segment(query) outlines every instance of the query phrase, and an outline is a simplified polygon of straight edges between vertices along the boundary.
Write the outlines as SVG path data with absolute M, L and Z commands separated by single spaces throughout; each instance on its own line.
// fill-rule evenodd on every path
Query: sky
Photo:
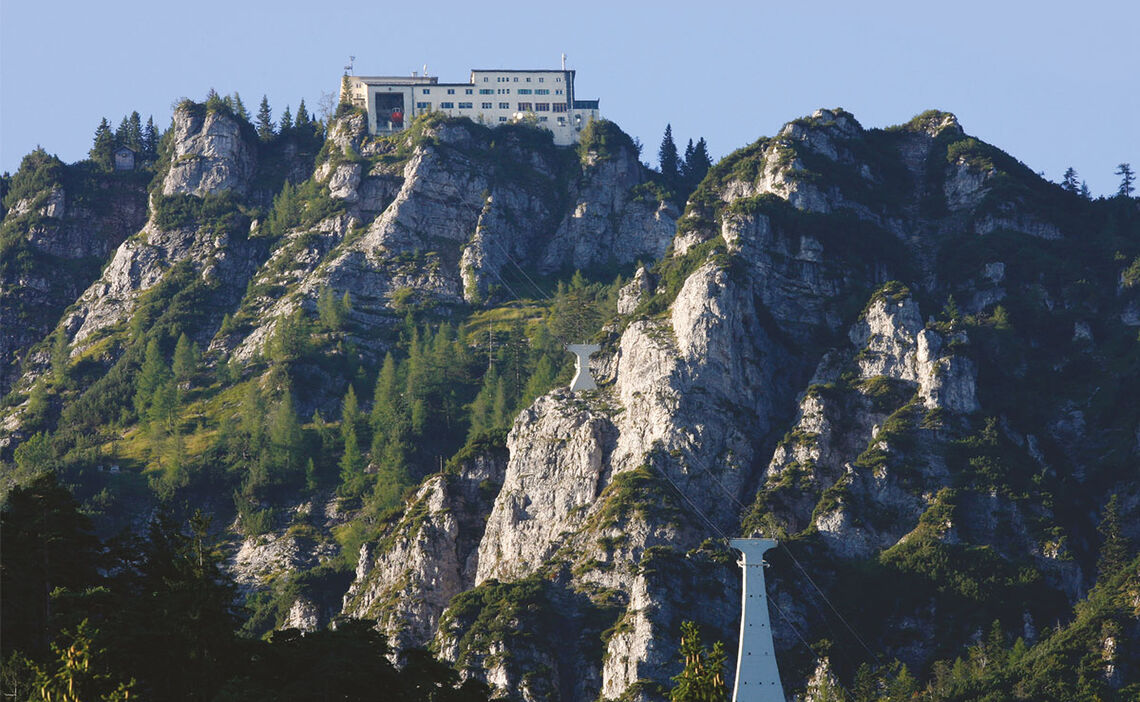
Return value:
M 444 81 L 466 81 L 471 68 L 558 68 L 562 52 L 577 75 L 577 98 L 600 98 L 601 113 L 644 144 L 642 159 L 656 165 L 658 147 L 667 122 L 682 149 L 688 139 L 706 138 L 714 159 L 778 131 L 784 123 L 822 107 L 846 108 L 867 128 L 900 124 L 928 108 L 954 112 L 967 133 L 1001 148 L 1055 182 L 1072 165 L 1095 195 L 1114 193 L 1120 180 L 1113 172 L 1122 161 L 1140 170 L 1140 4 L 1134 0 L 962 0 L 940 3 L 862 0 L 800 2 L 757 0 L 687 2 L 627 0 L 548 2 L 380 1 L 345 3 L 244 0 L 199 0 L 191 4 L 127 0 L 0 0 L 0 171 L 16 171 L 23 155 L 39 145 L 68 162 L 84 159 L 102 116 L 114 126 L 134 109 L 165 128 L 174 105 L 184 96 L 201 101 L 211 87 L 223 94 L 238 92 L 251 113 L 266 94 L 275 115 L 303 98 L 312 112 L 324 93 L 334 94 L 351 55 L 358 75 L 405 75 L 424 68 Z

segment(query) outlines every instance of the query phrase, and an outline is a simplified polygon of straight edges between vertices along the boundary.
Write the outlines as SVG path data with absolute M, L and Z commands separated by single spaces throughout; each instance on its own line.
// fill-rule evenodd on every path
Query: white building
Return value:
M 599 116 L 598 100 L 576 100 L 574 92 L 574 70 L 472 70 L 468 83 L 439 83 L 437 77 L 413 75 L 409 77 L 363 76 L 347 76 L 349 102 L 367 111 L 369 133 L 376 135 L 390 134 L 401 130 L 421 114 L 436 111 L 455 117 L 466 117 L 489 126 L 518 120 L 533 119 L 536 125 L 551 130 L 556 145 L 577 144 L 581 129 Z

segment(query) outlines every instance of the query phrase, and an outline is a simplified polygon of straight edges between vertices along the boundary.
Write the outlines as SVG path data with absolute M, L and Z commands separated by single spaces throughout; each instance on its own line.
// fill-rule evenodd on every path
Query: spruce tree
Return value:
M 680 657 L 684 667 L 680 674 L 672 678 L 676 686 L 669 694 L 670 702 L 722 702 L 728 699 L 728 690 L 725 684 L 724 669 L 727 657 L 722 642 L 716 642 L 711 653 L 701 642 L 697 626 L 692 621 L 684 621 L 681 626 L 681 636 Z
M 144 353 L 144 360 L 136 382 L 136 391 L 134 397 L 134 405 L 136 412 L 140 419 L 144 419 L 150 406 L 155 392 L 172 376 L 165 362 L 158 339 L 150 338 Z
M 97 128 L 92 149 L 89 152 L 89 157 L 99 169 L 109 172 L 113 167 L 113 160 L 114 138 L 108 120 L 104 117 Z
M 267 96 L 263 95 L 258 112 L 256 126 L 259 138 L 263 141 L 270 141 L 275 135 L 271 112 Z
M 660 171 L 667 186 L 671 188 L 676 186 L 679 175 L 678 151 L 672 135 L 671 124 L 667 124 L 658 154 Z
M 141 117 L 137 111 L 132 111 L 128 121 L 125 144 L 136 151 L 140 151 L 142 148 L 143 130 L 141 122 Z
M 1098 577 L 1104 579 L 1112 576 L 1120 571 L 1130 558 L 1130 547 L 1127 537 L 1123 534 L 1119 500 L 1117 495 L 1113 494 L 1106 504 L 1102 514 L 1102 518 L 1097 530 L 1103 538 L 1097 565 Z
M 1077 173 L 1074 168 L 1070 166 L 1066 170 L 1063 175 L 1062 188 L 1068 192 L 1077 193 L 1080 187 L 1078 183 Z
M 196 344 L 192 343 L 184 332 L 177 341 L 172 362 L 172 370 L 175 380 L 179 383 L 187 383 L 192 380 L 199 370 L 200 354 Z
M 128 145 L 129 133 L 129 120 L 125 115 L 114 133 L 114 139 L 116 146 Z
M 143 153 L 146 157 L 154 158 L 157 154 L 158 148 L 159 136 L 153 120 L 153 116 L 150 116 L 142 133 L 142 141 L 141 145 Z
M 1134 191 L 1135 174 L 1130 167 L 1130 163 L 1120 163 L 1114 174 L 1121 176 L 1121 182 L 1117 192 L 1117 196 L 1125 198 L 1130 197 Z
M 232 96 L 233 108 L 236 115 L 247 122 L 250 121 L 250 116 L 238 92 L 235 91 Z
M 703 136 L 697 142 L 693 149 L 692 153 L 686 153 L 686 167 L 688 182 L 688 188 L 690 192 L 695 189 L 705 177 L 712 164 L 707 148 L 707 144 Z
M 307 129 L 311 124 L 310 117 L 306 108 L 303 97 L 300 101 L 294 122 L 294 126 L 299 129 Z
M 292 117 L 289 106 L 287 106 L 282 114 L 280 121 L 279 133 L 283 136 L 292 130 L 294 126 Z

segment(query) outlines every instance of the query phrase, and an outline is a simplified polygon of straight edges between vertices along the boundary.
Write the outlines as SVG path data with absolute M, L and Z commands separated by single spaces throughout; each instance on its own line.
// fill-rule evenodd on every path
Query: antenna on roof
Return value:
M 350 59 L 349 64 L 344 66 L 344 71 L 345 69 L 347 75 L 352 75 L 353 71 L 355 56 L 350 55 Z
M 564 72 L 566 69 L 566 54 L 563 52 L 561 55 L 561 68 Z

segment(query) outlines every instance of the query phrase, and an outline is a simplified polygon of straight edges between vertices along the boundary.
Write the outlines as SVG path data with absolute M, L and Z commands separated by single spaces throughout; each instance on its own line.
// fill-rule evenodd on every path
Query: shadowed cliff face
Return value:
M 1120 272 L 1140 253 L 1135 202 L 1087 203 L 1041 180 L 1011 157 L 967 136 L 951 114 L 931 112 L 891 130 L 866 130 L 843 110 L 822 110 L 724 158 L 690 197 L 683 213 L 663 199 L 632 143 L 611 125 L 599 125 L 580 150 L 561 149 L 525 126 L 492 130 L 463 121 L 425 120 L 393 139 L 368 138 L 360 114 L 333 121 L 311 177 L 293 178 L 267 210 L 253 210 L 275 154 L 249 140 L 247 128 L 219 112 L 181 108 L 175 115 L 170 162 L 139 231 L 101 249 L 82 236 L 29 236 L 61 257 L 77 251 L 110 259 L 101 276 L 37 333 L 3 336 L 12 348 L 29 349 L 59 323 L 76 355 L 99 353 L 107 366 L 148 323 L 148 291 L 190 290 L 201 315 L 178 318 L 219 367 L 224 361 L 264 389 L 300 377 L 295 401 L 311 435 L 330 446 L 324 418 L 335 416 L 348 383 L 370 383 L 406 321 L 454 322 L 515 308 L 515 287 L 643 262 L 620 292 L 591 364 L 598 391 L 544 393 L 514 418 L 504 442 L 467 451 L 404 495 L 401 510 L 377 515 L 330 494 L 258 496 L 277 519 L 258 537 L 236 519 L 233 567 L 248 594 L 273 590 L 282 577 L 331 567 L 345 543 L 354 546 L 351 586 L 299 591 L 279 624 L 314 630 L 338 616 L 373 620 L 398 648 L 431 646 L 463 672 L 525 699 L 656 699 L 676 672 L 679 623 L 695 618 L 709 636 L 735 647 L 739 572 L 723 536 L 764 534 L 787 544 L 769 558 L 774 633 L 789 693 L 836 674 L 848 680 L 865 651 L 851 629 L 881 655 L 924 670 L 934 659 L 952 657 L 995 619 L 1031 638 L 1086 593 L 1094 576 L 1097 512 L 1114 491 L 1135 511 L 1138 487 L 1126 468 L 1140 451 L 1140 417 L 1128 393 L 1139 386 L 1133 347 L 1140 303 Z M 305 366 L 282 350 L 286 333 L 347 293 L 346 322 L 315 332 L 351 372 L 322 359 Z M 817 669 L 795 633 L 855 654 Z M 8 217 L 39 211 L 50 222 L 67 202 L 53 190 Z M 31 389 L 51 364 L 44 348 L 18 382 Z M 4 409 L 5 430 L 18 441 L 24 405 Z M 203 393 L 202 409 L 237 402 L 224 388 Z M 372 535 L 361 544 L 344 536 L 355 524 Z M 381 456 L 366 457 L 368 476 L 382 469 Z

